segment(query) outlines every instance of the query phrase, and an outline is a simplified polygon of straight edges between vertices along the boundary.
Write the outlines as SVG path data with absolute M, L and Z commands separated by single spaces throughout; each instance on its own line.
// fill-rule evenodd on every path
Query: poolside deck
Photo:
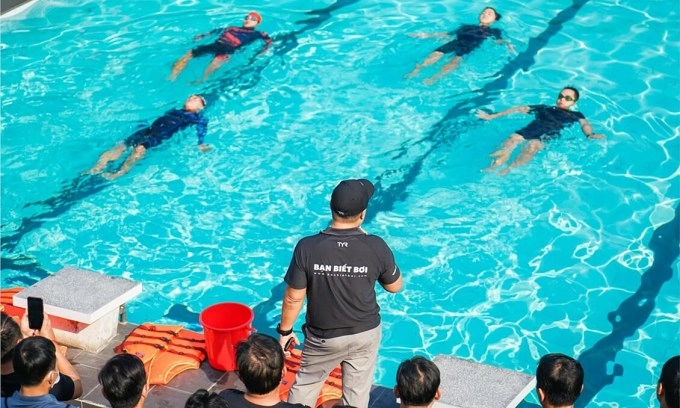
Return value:
M 243 385 L 234 372 L 224 372 L 215 370 L 205 361 L 198 370 L 189 370 L 177 376 L 167 386 L 152 386 L 145 402 L 145 408 L 183 407 L 188 397 L 195 391 L 201 388 L 216 392 L 229 388 L 243 389 Z M 101 388 L 97 380 L 97 375 L 100 369 L 110 357 L 114 355 L 114 347 L 122 342 L 125 337 L 137 326 L 132 324 L 120 324 L 117 336 L 98 354 L 76 349 L 69 349 L 67 357 L 79 372 L 84 387 L 83 396 L 72 404 L 85 408 L 103 407 L 107 406 L 106 401 L 101 392 Z M 398 407 L 391 389 L 379 386 L 374 386 L 371 395 L 369 408 L 394 408 Z

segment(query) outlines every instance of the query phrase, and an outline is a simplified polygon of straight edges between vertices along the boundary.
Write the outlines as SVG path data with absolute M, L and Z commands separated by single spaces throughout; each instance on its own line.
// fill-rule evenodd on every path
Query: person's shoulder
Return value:
M 226 389 L 220 392 L 219 391 L 219 396 L 232 403 L 235 401 L 239 401 L 244 399 L 245 392 L 235 389 Z
M 385 240 L 381 237 L 377 235 L 369 234 L 366 235 L 361 238 L 368 244 L 368 245 L 376 247 L 382 247 L 390 249 L 389 248 L 389 247 Z
M 274 406 L 277 408 L 311 408 L 307 406 L 300 403 L 290 403 L 285 401 L 281 401 L 281 402 Z
M 578 111 L 572 111 L 573 114 L 579 119 L 585 119 L 585 116 L 582 112 Z

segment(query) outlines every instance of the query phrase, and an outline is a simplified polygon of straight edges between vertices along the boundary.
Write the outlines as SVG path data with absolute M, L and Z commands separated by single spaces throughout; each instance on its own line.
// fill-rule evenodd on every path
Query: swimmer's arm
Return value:
M 262 39 L 265 43 L 265 47 L 255 55 L 259 55 L 262 54 L 267 51 L 272 43 L 272 39 L 269 37 L 267 33 L 261 31 Z
M 510 42 L 510 41 L 502 39 L 499 39 L 495 40 L 495 42 L 496 44 L 505 45 L 511 53 L 516 54 L 517 54 L 516 49 L 515 51 L 514 47 Z
M 196 41 L 204 37 L 215 34 L 224 30 L 223 28 L 219 28 L 210 31 L 206 33 L 196 35 L 194 38 L 194 41 Z
M 207 125 L 208 121 L 204 116 L 200 116 L 196 125 L 198 141 L 198 148 L 202 151 L 207 151 L 211 149 L 210 146 L 204 143 L 204 140 L 207 133 Z
M 531 107 L 527 106 L 520 106 L 512 108 L 497 113 L 493 113 L 489 114 L 481 110 L 477 110 L 476 115 L 479 119 L 488 120 L 494 119 L 499 117 L 508 115 L 517 112 L 525 113 L 529 113 Z
M 595 134 L 592 127 L 586 119 L 580 119 L 579 122 L 581 126 L 581 128 L 585 136 L 589 139 L 605 139 L 605 136 L 601 134 Z
M 447 32 L 428 33 L 416 32 L 418 33 L 413 33 L 407 34 L 410 36 L 416 38 L 424 39 L 429 38 L 446 38 L 450 36 L 451 35 Z

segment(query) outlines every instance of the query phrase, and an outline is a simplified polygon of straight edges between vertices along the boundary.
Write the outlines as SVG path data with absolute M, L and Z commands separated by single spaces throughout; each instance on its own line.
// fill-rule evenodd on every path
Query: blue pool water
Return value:
M 432 357 L 442 352 L 532 374 L 539 356 L 552 351 L 578 356 L 586 369 L 587 386 L 580 406 L 629 407 L 654 405 L 654 387 L 664 360 L 678 353 L 680 304 L 676 213 L 680 197 L 680 16 L 675 1 L 515 0 L 494 4 L 504 16 L 498 24 L 515 45 L 518 56 L 489 41 L 466 59 L 459 69 L 432 87 L 421 82 L 436 69 L 424 70 L 416 80 L 402 77 L 442 41 L 414 39 L 406 33 L 447 31 L 463 23 L 474 23 L 482 7 L 493 3 L 398 1 L 283 1 L 265 5 L 236 1 L 115 2 L 42 0 L 18 19 L 1 21 L 2 188 L 2 286 L 26 286 L 67 264 L 142 281 L 145 293 L 127 307 L 132 322 L 179 320 L 195 326 L 197 312 L 218 301 L 238 301 L 256 308 L 256 328 L 272 334 L 280 314 L 283 278 L 296 240 L 325 227 L 329 219 L 328 200 L 333 186 L 343 178 L 366 177 L 378 183 L 365 228 L 388 241 L 404 274 L 405 290 L 397 295 L 379 294 L 385 331 L 375 383 L 392 386 L 397 364 L 415 353 Z M 528 116 L 516 115 L 484 123 L 474 117 L 475 109 L 499 110 L 523 104 L 551 103 L 565 84 L 577 86 L 583 95 L 578 107 L 607 141 L 586 141 L 576 127 L 564 132 L 529 164 L 505 177 L 478 171 L 489 164 L 488 156 L 510 133 L 528 122 Z M 150 152 L 129 174 L 111 183 L 78 177 L 105 150 L 197 91 L 209 97 L 209 153 L 197 151 L 193 129 Z M 172 63 L 194 45 L 193 35 L 238 22 L 256 5 L 265 18 L 261 28 L 278 39 L 272 49 L 250 62 L 256 47 L 238 55 L 206 83 L 195 85 L 209 60 L 195 58 L 175 83 L 167 80 Z

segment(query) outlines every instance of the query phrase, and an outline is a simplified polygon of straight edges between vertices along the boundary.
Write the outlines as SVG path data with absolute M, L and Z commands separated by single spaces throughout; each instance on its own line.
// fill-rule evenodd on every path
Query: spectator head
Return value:
M 43 387 L 46 395 L 49 390 L 59 379 L 59 373 L 56 369 L 56 347 L 52 341 L 42 336 L 34 336 L 21 340 L 15 347 L 13 353 L 13 364 L 14 372 L 20 380 L 21 388 L 28 387 L 32 388 Z
M 568 356 L 557 353 L 544 355 L 540 360 L 536 371 L 537 391 L 542 407 L 571 407 L 583 390 L 584 373 L 580 363 L 576 360 Z
M 239 343 L 236 348 L 236 356 L 238 373 L 248 392 L 257 395 L 265 395 L 277 389 L 284 375 L 284 356 L 282 348 L 277 340 L 270 336 L 258 333 L 250 334 L 248 339 Z
M 204 389 L 199 389 L 189 397 L 185 404 L 185 408 L 228 408 L 228 404 L 222 397 L 215 393 L 210 393 Z
M 102 392 L 104 396 L 109 402 L 112 408 L 131 408 L 143 406 L 144 399 L 148 390 L 144 365 L 140 358 L 133 354 L 124 353 L 116 355 L 107 361 L 98 374 L 98 380 L 102 387 Z
M 368 206 L 368 203 L 374 192 L 374 186 L 369 180 L 363 179 L 352 179 L 342 181 L 336 186 L 332 193 L 330 205 L 334 218 L 344 219 L 342 220 L 352 221 L 360 218 Z
M 434 401 L 440 399 L 441 393 L 439 388 L 440 382 L 440 373 L 438 367 L 431 361 L 422 357 L 414 357 L 410 359 L 403 361 L 400 365 L 397 372 L 396 385 L 394 389 L 395 396 L 401 399 L 401 407 L 428 407 L 433 405 Z
M 0 345 L 1 363 L 4 364 L 12 360 L 12 352 L 19 341 L 22 337 L 21 329 L 17 322 L 4 312 L 0 312 L 0 319 L 1 323 L 0 336 L 1 340 Z
M 680 408 L 680 355 L 669 358 L 664 365 L 657 386 L 657 397 L 660 402 L 661 408 Z

